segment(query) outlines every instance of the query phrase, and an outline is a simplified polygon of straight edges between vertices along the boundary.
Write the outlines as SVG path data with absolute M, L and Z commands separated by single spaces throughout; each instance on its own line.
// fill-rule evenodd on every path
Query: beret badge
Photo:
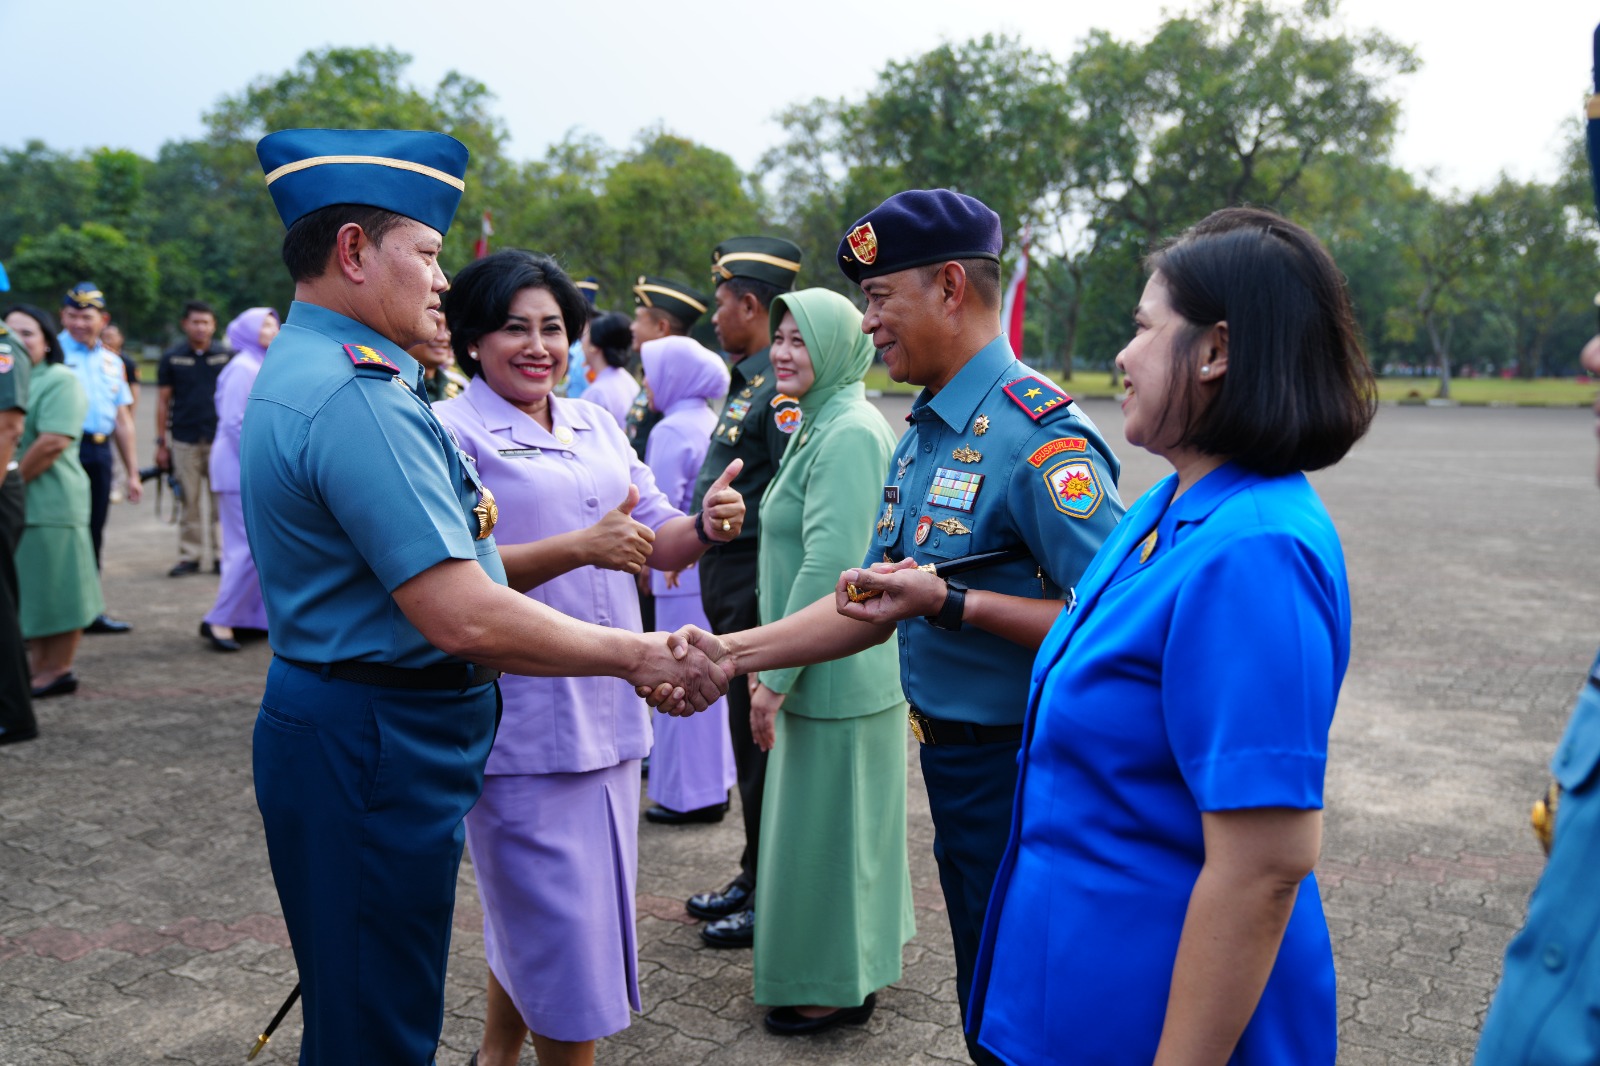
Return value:
M 847 234 L 847 241 L 853 254 L 862 265 L 871 265 L 876 261 L 878 250 L 878 241 L 871 222 L 864 222 Z

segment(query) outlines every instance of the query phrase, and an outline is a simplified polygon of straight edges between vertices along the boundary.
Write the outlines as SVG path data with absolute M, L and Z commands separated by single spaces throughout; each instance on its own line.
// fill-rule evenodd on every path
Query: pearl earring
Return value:
M 1203 366 L 1200 368 L 1202 374 L 1208 374 L 1211 368 L 1208 366 Z

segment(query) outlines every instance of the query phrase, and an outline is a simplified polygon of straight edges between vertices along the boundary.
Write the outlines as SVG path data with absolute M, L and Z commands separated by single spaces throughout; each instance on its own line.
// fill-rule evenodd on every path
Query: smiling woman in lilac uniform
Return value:
M 1302 472 L 1335 464 L 1364 433 L 1374 412 L 1374 389 L 1341 274 L 1312 234 L 1268 212 L 1233 208 L 1213 214 L 1151 259 L 1152 274 L 1135 315 L 1135 336 L 1115 360 L 1125 380 L 1126 438 L 1171 463 L 1174 473 L 1141 497 L 1097 554 L 1035 659 L 1010 841 L 991 896 L 968 1021 L 985 1047 L 1008 1063 L 1333 1066 L 1337 1025 L 1332 951 L 1312 869 L 1319 853 L 1328 732 L 1349 655 L 1350 601 L 1338 532 Z
M 625 1028 L 639 1001 L 634 932 L 640 761 L 651 745 L 645 704 L 626 682 L 605 678 L 534 678 L 506 674 L 501 681 L 505 709 L 486 769 L 484 792 L 465 823 L 482 902 L 489 978 L 485 1033 L 474 1060 L 481 1066 L 515 1063 L 525 1034 L 531 1031 L 541 1066 L 593 1062 L 595 1040 Z M 511 249 L 475 261 L 459 272 L 447 297 L 446 314 L 458 363 L 472 380 L 461 396 L 433 408 L 497 499 L 496 541 L 535 549 L 508 562 L 508 579 L 532 598 L 586 622 L 641 631 L 634 578 L 646 565 L 676 570 L 696 562 L 712 539 L 732 539 L 742 526 L 744 501 L 728 486 L 736 467 L 712 485 L 702 500 L 703 520 L 672 507 L 611 416 L 594 403 L 552 395 L 566 374 L 569 339 L 582 329 L 585 301 L 569 278 L 547 257 Z

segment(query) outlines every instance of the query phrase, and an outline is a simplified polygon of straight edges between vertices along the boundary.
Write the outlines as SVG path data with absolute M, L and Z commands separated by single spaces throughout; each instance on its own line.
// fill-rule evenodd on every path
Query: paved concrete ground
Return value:
M 1589 547 L 1598 524 L 1591 415 L 1581 411 L 1384 408 L 1370 438 L 1344 464 L 1314 478 L 1343 532 L 1355 596 L 1355 654 L 1334 730 L 1321 887 L 1336 943 L 1344 1063 L 1468 1063 L 1504 947 L 1541 865 L 1525 816 L 1600 631 L 1600 559 Z M 40 704 L 42 740 L 0 750 L 0 1064 L 19 1066 L 147 1062 L 215 1064 L 236 1063 L 296 978 L 267 869 L 249 774 L 249 737 L 268 651 L 258 644 L 233 657 L 211 653 L 194 633 L 216 585 L 210 576 L 168 579 L 176 538 L 149 503 L 113 508 L 105 581 L 112 612 L 136 624 L 131 636 L 86 638 L 79 662 L 80 694 Z M 910 833 L 919 933 L 907 951 L 904 980 L 886 991 L 870 1025 L 806 1042 L 767 1037 L 752 1000 L 748 954 L 703 950 L 680 900 L 729 876 L 737 851 L 738 823 L 678 830 L 641 824 L 640 933 L 644 1015 L 599 1050 L 602 1064 L 964 1062 L 953 997 L 953 967 L 930 850 L 931 831 L 913 759 Z M 463 867 L 441 1066 L 465 1063 L 482 1024 L 484 970 L 471 868 Z M 1131 497 L 1162 474 L 1158 463 L 1133 452 L 1122 483 Z M 300 1026 L 292 1020 L 257 1062 L 294 1062 Z M 1090 412 L 1120 441 L 1117 407 L 1096 402 Z

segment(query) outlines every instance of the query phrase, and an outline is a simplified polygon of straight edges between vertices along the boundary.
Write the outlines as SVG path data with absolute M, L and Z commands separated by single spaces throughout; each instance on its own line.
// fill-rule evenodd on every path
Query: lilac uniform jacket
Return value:
M 584 400 L 597 404 L 610 413 L 620 427 L 625 427 L 627 414 L 639 393 L 639 385 L 625 369 L 604 365 L 598 372 L 593 383 L 589 384 L 581 396 Z
M 215 399 L 218 423 L 210 455 L 208 475 L 213 492 L 240 492 L 240 435 L 246 406 L 250 393 L 263 364 L 263 354 L 242 348 L 223 368 L 217 380 Z
M 630 482 L 641 493 L 633 518 L 652 529 L 681 514 L 658 488 L 650 469 L 638 460 L 622 431 L 605 411 L 584 399 L 550 398 L 553 429 L 549 431 L 497 394 L 479 377 L 459 396 L 432 408 L 495 496 L 500 512 L 494 535 L 501 544 L 523 543 L 591 526 L 625 499 Z M 607 677 L 534 678 L 507 674 L 501 680 L 505 712 L 485 772 L 492 775 L 584 772 L 643 757 L 650 751 L 651 737 L 646 707 L 626 681 Z M 579 620 L 637 632 L 642 629 L 634 577 L 622 572 L 584 566 L 528 591 L 527 596 Z

